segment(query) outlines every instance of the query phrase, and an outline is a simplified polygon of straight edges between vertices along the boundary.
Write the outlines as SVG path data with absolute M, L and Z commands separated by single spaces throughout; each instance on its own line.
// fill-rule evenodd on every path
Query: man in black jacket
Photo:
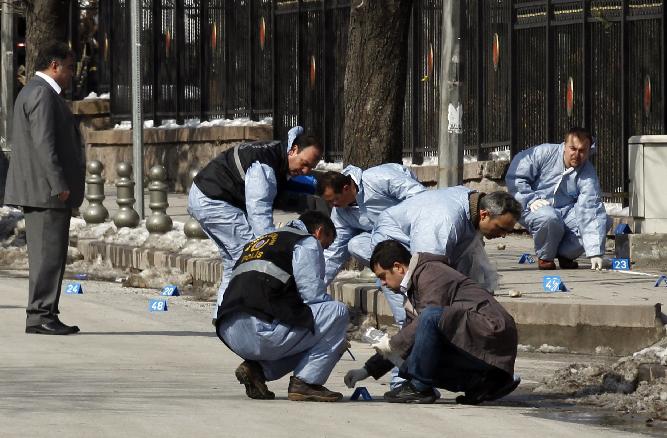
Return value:
M 321 212 L 311 211 L 304 214 L 284 227 L 262 236 L 248 243 L 232 273 L 232 277 L 217 314 L 217 334 L 226 345 L 245 360 L 235 371 L 237 379 L 246 386 L 246 394 L 252 399 L 274 399 L 274 393 L 268 390 L 265 382 L 278 379 L 292 371 L 288 391 L 288 399 L 296 401 L 319 401 L 330 402 L 340 400 L 342 395 L 323 386 L 345 347 L 348 314 L 345 304 L 334 300 L 327 294 L 323 279 L 324 269 L 323 249 L 329 246 L 335 237 L 335 229 L 331 220 Z
M 74 55 L 65 43 L 51 43 L 40 50 L 36 62 L 37 73 L 20 92 L 15 103 L 11 139 L 12 151 L 6 183 L 5 204 L 22 207 L 25 218 L 29 265 L 29 295 L 27 308 L 26 333 L 65 335 L 79 332 L 78 326 L 68 326 L 60 322 L 58 306 L 67 253 L 70 221 L 72 209 L 80 207 L 84 194 L 85 162 L 83 146 L 79 130 L 73 115 L 60 95 L 61 90 L 69 88 L 74 71 Z
M 316 166 L 322 156 L 322 147 L 316 138 L 304 135 L 302 127 L 294 127 L 289 133 L 287 145 L 279 141 L 259 141 L 239 144 L 219 155 L 196 175 L 189 193 L 188 211 L 200 224 L 205 232 L 219 247 L 223 265 L 222 279 L 218 292 L 217 304 L 221 304 L 224 292 L 229 282 L 231 271 L 245 244 L 251 240 L 275 229 L 273 221 L 273 202 L 285 189 L 288 179 L 292 176 L 307 174 Z

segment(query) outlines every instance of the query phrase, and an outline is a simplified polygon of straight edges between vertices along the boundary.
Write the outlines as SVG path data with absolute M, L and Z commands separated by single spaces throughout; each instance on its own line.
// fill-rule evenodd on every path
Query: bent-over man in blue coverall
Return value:
M 562 269 L 577 269 L 579 264 L 574 260 L 585 253 L 591 262 L 591 269 L 601 270 L 605 248 L 606 233 L 610 225 L 601 197 L 601 189 L 595 169 L 589 159 L 594 143 L 590 131 L 575 126 L 566 133 L 564 144 L 542 144 L 520 152 L 513 158 L 506 176 L 507 188 L 521 204 L 523 209 L 520 223 L 527 228 L 533 237 L 537 256 L 539 269 L 556 270 L 555 258 Z
M 317 164 L 322 154 L 322 147 L 316 138 L 303 134 L 303 128 L 296 126 L 289 131 L 287 145 L 279 141 L 241 143 L 219 155 L 197 174 L 189 191 L 188 211 L 199 223 L 204 231 L 218 246 L 223 264 L 222 280 L 218 291 L 217 304 L 221 304 L 224 292 L 229 282 L 231 271 L 245 244 L 251 240 L 275 229 L 273 221 L 273 206 L 275 198 L 286 189 L 288 177 L 309 173 Z
M 255 399 L 272 399 L 276 396 L 266 387 L 266 381 L 276 380 L 293 370 L 288 389 L 288 399 L 296 401 L 315 401 L 328 402 L 341 400 L 342 395 L 323 386 L 345 348 L 348 319 L 347 307 L 327 294 L 323 279 L 324 273 L 323 248 L 328 247 L 335 237 L 335 229 L 330 219 L 322 213 L 310 210 L 284 227 L 255 239 L 246 245 L 232 273 L 230 282 L 217 312 L 217 333 L 221 340 L 233 351 L 245 360 L 235 371 L 237 379 L 246 386 L 246 396 Z
M 373 249 L 380 242 L 391 239 L 397 240 L 413 253 L 425 252 L 447 256 L 454 268 L 483 286 L 486 290 L 493 291 L 497 286 L 497 272 L 490 262 L 483 247 L 482 236 L 490 239 L 504 236 L 512 231 L 521 213 L 521 205 L 508 193 L 499 191 L 486 194 L 461 186 L 455 186 L 421 193 L 384 211 L 378 218 L 371 237 Z

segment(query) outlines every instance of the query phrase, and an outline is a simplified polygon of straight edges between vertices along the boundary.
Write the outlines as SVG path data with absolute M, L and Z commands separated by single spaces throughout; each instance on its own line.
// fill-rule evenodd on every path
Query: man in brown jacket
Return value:
M 475 404 L 500 398 L 515 390 L 521 379 L 513 374 L 517 350 L 517 332 L 514 320 L 494 298 L 491 294 L 476 283 L 449 266 L 447 257 L 428 253 L 419 253 L 411 257 L 409 251 L 396 240 L 388 240 L 378 244 L 369 263 L 383 285 L 407 295 L 406 309 L 409 320 L 398 334 L 390 338 L 386 336 L 374 345 L 378 353 L 369 359 L 363 368 L 349 371 L 345 377 L 346 386 L 352 387 L 360 380 L 370 376 L 378 379 L 396 364 L 400 367 L 402 377 L 407 379 L 402 385 L 384 394 L 386 401 L 400 403 L 433 403 L 436 399 L 435 387 L 454 392 L 465 392 L 455 400 L 463 404 Z

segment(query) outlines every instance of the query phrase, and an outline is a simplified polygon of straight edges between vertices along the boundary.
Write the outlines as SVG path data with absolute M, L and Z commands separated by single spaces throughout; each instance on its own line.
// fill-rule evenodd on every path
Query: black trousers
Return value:
M 37 325 L 57 320 L 59 311 L 58 307 L 67 255 L 71 209 L 62 209 L 23 207 L 24 212 L 29 268 L 29 295 L 26 310 L 28 326 Z

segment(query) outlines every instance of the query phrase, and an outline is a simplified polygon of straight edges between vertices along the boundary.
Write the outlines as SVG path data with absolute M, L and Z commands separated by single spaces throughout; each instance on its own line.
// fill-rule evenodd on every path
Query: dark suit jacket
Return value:
M 46 81 L 36 75 L 20 92 L 15 103 L 12 125 L 12 137 L 10 142 L 12 149 L 5 191 L 5 204 L 46 208 L 75 208 L 80 206 L 83 200 L 85 184 L 85 163 L 84 150 L 79 130 L 74 117 L 65 102 Z M 66 190 L 70 191 L 69 199 L 63 203 L 58 198 L 58 194 Z

